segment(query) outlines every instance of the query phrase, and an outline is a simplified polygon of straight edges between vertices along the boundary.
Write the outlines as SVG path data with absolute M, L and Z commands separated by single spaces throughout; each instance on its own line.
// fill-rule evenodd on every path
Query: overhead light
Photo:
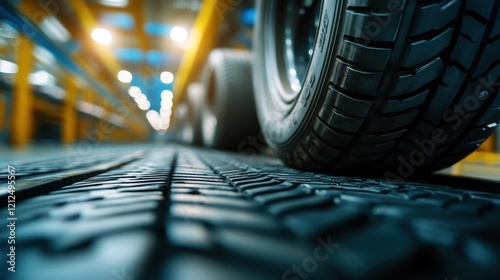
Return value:
M 146 100 L 145 102 L 141 103 L 138 104 L 138 107 L 142 110 L 146 110 L 150 109 L 151 104 L 150 103 L 150 102 Z
M 101 4 L 112 7 L 118 7 L 122 8 L 127 6 L 129 2 L 129 0 L 100 0 Z
M 174 75 L 171 72 L 165 71 L 166 72 L 162 72 L 160 76 L 160 80 L 165 84 L 170 84 L 172 83 L 174 79 Z
M 146 113 L 146 116 L 148 120 L 152 127 L 156 130 L 160 130 L 160 121 L 161 117 L 159 113 L 158 112 L 154 110 L 151 110 Z
M 117 77 L 120 82 L 125 83 L 129 83 L 131 82 L 133 77 L 131 73 L 130 72 L 125 70 L 122 70 L 118 72 Z
M 18 68 L 17 64 L 14 63 L 9 61 L 4 60 L 0 60 L 0 73 L 13 74 L 17 73 L 18 72 Z
M 68 30 L 62 25 L 60 21 L 53 16 L 49 16 L 44 19 L 40 24 L 40 28 L 53 40 L 58 41 L 64 43 L 68 42 L 70 40 L 71 36 Z
M 172 113 L 172 109 L 170 108 L 167 109 L 167 108 L 162 107 L 160 110 L 160 114 L 161 116 L 166 118 L 170 117 Z
M 146 102 L 148 101 L 146 96 L 145 95 L 141 93 L 140 95 L 134 98 L 137 104 L 141 104 Z
M 112 39 L 111 33 L 107 30 L 102 28 L 97 28 L 93 30 L 91 34 L 92 39 L 96 41 L 98 43 L 104 45 L 108 45 L 111 43 Z
M 33 52 L 34 52 L 34 56 L 42 63 L 48 65 L 53 65 L 55 62 L 56 64 L 56 59 L 53 54 L 43 47 L 39 46 L 35 46 Z
M 171 100 L 173 99 L 173 95 L 172 91 L 168 90 L 163 90 L 161 94 L 161 99 L 164 100 Z
M 123 117 L 116 114 L 112 114 L 110 118 L 109 117 L 110 122 L 117 126 L 123 126 L 125 119 Z
M 30 74 L 28 79 L 30 84 L 40 86 L 55 85 L 56 80 L 54 76 L 43 70 L 41 70 Z
M 186 41 L 188 34 L 185 28 L 179 27 L 173 27 L 170 32 L 170 36 L 173 41 L 178 42 L 182 42 Z
M 155 120 L 159 119 L 160 116 L 158 112 L 154 110 L 149 110 L 146 114 L 147 119 L 150 120 Z
M 140 88 L 136 87 L 137 86 L 132 86 L 128 91 L 128 92 L 130 96 L 135 98 L 140 96 L 142 94 Z
M 162 100 L 161 103 L 161 107 L 164 108 L 168 109 L 172 108 L 173 103 L 172 100 Z

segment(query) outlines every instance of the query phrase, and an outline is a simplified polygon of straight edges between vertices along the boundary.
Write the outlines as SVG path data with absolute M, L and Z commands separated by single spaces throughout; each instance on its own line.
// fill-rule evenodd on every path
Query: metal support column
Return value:
M 86 134 L 93 129 L 95 120 L 90 117 L 86 116 L 79 119 L 79 125 L 78 136 L 77 136 L 79 140 L 83 140 L 86 138 Z M 94 95 L 93 91 L 89 88 L 85 88 L 82 95 L 83 97 L 83 101 L 87 102 L 88 104 L 92 104 L 92 106 L 95 106 Z
M 16 75 L 13 93 L 11 132 L 11 141 L 14 146 L 22 146 L 28 144 L 32 136 L 33 110 L 33 93 L 28 78 L 31 71 L 34 59 L 33 50 L 33 43 L 29 38 L 24 35 L 20 35 L 18 40 L 17 55 L 18 72 Z
M 71 144 L 75 142 L 77 134 L 77 111 L 76 107 L 77 97 L 77 92 L 78 90 L 75 79 L 71 76 L 67 76 L 65 82 L 66 94 L 64 103 L 63 108 L 62 133 L 62 142 L 65 144 Z
M 178 69 L 176 81 L 174 85 L 174 91 L 173 110 L 174 112 L 177 105 L 178 105 L 190 82 L 197 78 L 204 65 L 207 58 L 215 43 L 220 26 L 224 19 L 220 6 L 226 4 L 221 0 L 205 0 L 203 3 L 202 8 L 193 25 L 188 41 L 188 48 L 183 57 L 181 64 Z
M 0 87 L 0 134 L 2 134 L 3 130 L 7 127 L 6 122 L 6 115 L 5 117 L 7 110 L 7 100 L 6 95 Z

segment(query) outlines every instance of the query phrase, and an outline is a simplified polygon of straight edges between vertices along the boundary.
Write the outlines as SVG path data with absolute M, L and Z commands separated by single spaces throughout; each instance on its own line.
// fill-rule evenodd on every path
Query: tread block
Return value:
M 389 58 L 391 54 L 391 49 L 366 46 L 358 43 L 347 40 L 344 40 L 340 49 L 339 56 L 358 65 L 359 65 L 365 69 L 369 69 L 375 71 L 382 71 L 386 68 Z
M 463 19 L 463 23 L 460 30 L 460 33 L 471 41 L 475 43 L 480 43 L 482 40 L 486 26 L 482 23 L 476 18 L 472 16 L 464 16 Z
M 486 126 L 490 125 L 491 126 L 500 122 L 500 94 L 497 92 L 495 96 L 495 99 L 490 106 L 490 107 L 481 117 L 476 123 L 476 125 L 481 126 Z
M 395 88 L 391 95 L 392 96 L 397 96 L 410 93 L 420 88 L 434 80 L 442 70 L 444 65 L 440 57 L 436 59 L 421 67 L 412 71 L 413 73 L 400 74 L 400 75 Z
M 360 141 L 360 143 L 364 143 L 366 144 L 378 142 L 383 142 L 392 141 L 396 140 L 400 138 L 405 134 L 407 130 L 406 129 L 402 129 L 402 130 L 394 132 L 388 133 L 376 134 L 368 134 L 363 137 Z
M 497 16 L 495 22 L 493 29 L 491 33 L 490 38 L 494 38 L 498 39 L 498 35 L 500 35 L 500 17 Z
M 362 124 L 363 124 L 364 120 L 363 118 L 355 118 L 344 115 L 340 112 L 334 109 L 329 110 L 325 110 L 320 114 L 320 118 L 325 122 L 329 124 L 334 128 L 342 131 L 354 133 L 358 131 Z
M 305 147 L 311 156 L 315 158 L 318 161 L 324 164 L 331 164 L 337 157 L 341 155 L 342 151 L 341 150 L 330 147 L 322 142 L 317 136 L 313 134 L 313 135 L 307 137 L 304 144 Z
M 496 40 L 488 45 L 484 50 L 481 58 L 477 65 L 477 66 L 473 74 L 474 77 L 477 77 L 481 75 L 486 76 L 493 76 L 489 79 L 496 79 L 500 73 L 500 66 L 499 68 L 500 62 L 500 40 Z M 490 71 L 487 73 L 488 69 Z
M 406 0 L 348 0 L 347 7 L 348 5 L 348 9 L 352 9 L 356 10 L 360 8 L 368 11 L 372 13 L 400 13 L 404 8 Z
M 370 14 L 360 13 L 350 10 L 346 11 L 346 21 L 345 25 L 347 26 L 346 35 L 357 38 L 360 38 L 368 43 L 368 46 L 372 41 L 381 42 L 394 42 L 396 39 L 397 32 L 401 19 L 401 14 Z
M 384 113 L 393 113 L 407 110 L 411 108 L 416 107 L 420 105 L 424 102 L 426 98 L 429 93 L 429 89 L 425 91 L 417 94 L 411 97 L 401 100 L 389 100 L 383 108 L 382 111 Z
M 337 111 L 341 112 L 346 115 L 352 117 L 365 117 L 368 113 L 371 107 L 372 103 L 371 101 L 362 100 L 356 99 L 340 92 L 334 88 L 330 87 L 328 91 L 328 94 L 323 106 L 328 106 L 332 105 Z
M 430 39 L 421 40 L 416 42 L 412 42 L 406 50 L 406 52 L 400 64 L 403 67 L 408 68 L 415 65 L 423 63 L 428 60 L 436 56 L 442 52 L 448 46 L 452 36 L 453 32 L 452 28 L 450 28 L 436 36 Z
M 307 196 L 305 197 L 297 198 L 275 203 L 269 206 L 268 211 L 274 215 L 278 217 L 288 213 L 296 212 L 299 210 L 316 209 L 321 208 L 325 208 L 333 205 L 333 200 L 328 197 L 324 196 Z
M 425 6 L 419 7 L 414 20 L 415 22 L 419 22 L 413 28 L 411 35 L 414 36 L 426 33 L 434 30 L 438 30 L 442 28 L 448 24 L 456 18 L 460 7 L 460 0 L 449 0 L 447 1 L 442 1 Z
M 340 147 L 344 147 L 348 146 L 352 138 L 352 136 L 344 134 L 342 134 L 332 129 L 328 126 L 324 124 L 318 119 L 314 122 L 314 126 L 313 128 L 316 133 L 328 144 L 331 146 Z
M 398 144 L 394 141 L 390 141 L 392 142 L 380 143 L 376 143 L 372 145 L 367 146 L 363 146 L 357 147 L 353 154 L 353 156 L 366 156 L 384 153 L 392 151 L 397 145 Z
M 453 97 L 460 88 L 465 77 L 465 73 L 461 72 L 456 66 L 449 66 L 445 72 L 441 83 L 436 90 L 432 95 L 432 99 L 433 98 L 424 114 L 424 118 L 429 121 L 436 125 L 443 120 L 443 112 L 446 112 L 447 108 L 449 108 L 453 102 Z
M 353 65 L 350 65 L 344 62 L 337 59 L 334 65 L 332 82 L 336 85 L 344 89 L 349 91 L 367 95 L 368 96 L 376 96 L 376 90 L 383 76 L 383 72 L 369 72 L 361 70 L 355 69 Z M 358 82 L 363 80 L 363 83 Z
M 429 124 L 425 122 L 419 122 L 415 127 L 415 128 L 410 131 L 405 137 L 405 139 L 412 139 L 408 141 L 411 141 L 413 144 L 417 140 L 421 142 L 430 137 L 432 137 L 432 134 L 436 127 Z
M 393 130 L 404 127 L 410 124 L 419 113 L 419 110 L 416 109 L 409 112 L 402 114 L 394 116 L 381 116 L 371 121 L 367 126 L 366 131 L 369 133 L 374 133 L 388 131 Z
M 470 69 L 474 60 L 474 56 L 472 56 L 469 54 L 476 53 L 479 47 L 479 44 L 476 44 L 467 39 L 467 38 L 460 35 L 458 41 L 459 46 L 460 44 L 460 48 L 455 48 L 453 52 L 450 57 L 452 59 L 457 61 L 463 68 Z
M 346 167 L 348 167 L 352 168 L 356 166 L 372 167 L 375 163 L 381 160 L 387 156 L 384 154 L 376 154 L 374 155 L 362 155 L 364 156 L 355 155 L 349 156 L 346 162 Z
M 285 216 L 283 223 L 290 228 L 293 232 L 299 236 L 315 237 L 317 235 L 333 229 L 341 229 L 342 227 L 360 223 L 365 219 L 365 214 L 362 207 L 357 207 L 359 208 L 342 205 L 328 209 L 312 210 Z
M 476 13 L 482 17 L 486 20 L 489 19 L 492 12 L 495 1 L 466 1 L 466 12 L 468 12 L 472 11 Z
M 326 167 L 325 166 L 315 159 L 314 159 L 309 155 L 307 150 L 305 149 L 303 145 L 300 145 L 294 152 L 293 156 L 293 160 L 295 164 L 300 164 L 297 166 L 304 166 L 305 169 L 312 170 L 322 170 Z

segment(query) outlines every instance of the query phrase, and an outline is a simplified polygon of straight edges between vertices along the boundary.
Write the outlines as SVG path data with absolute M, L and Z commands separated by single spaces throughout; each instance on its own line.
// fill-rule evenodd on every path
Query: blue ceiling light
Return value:
M 161 36 L 166 37 L 170 36 L 171 31 L 174 26 L 166 24 L 164 24 L 153 22 L 147 22 L 144 26 L 144 30 L 147 34 L 155 36 Z
M 67 51 L 73 54 L 78 52 L 81 51 L 82 47 L 80 42 L 75 40 L 71 40 L 65 44 L 65 47 Z
M 153 50 L 146 53 L 146 61 L 151 65 L 163 65 L 169 63 L 171 59 L 169 54 L 165 52 L 154 50 Z
M 241 15 L 241 19 L 242 23 L 246 25 L 251 27 L 254 26 L 256 17 L 256 9 L 252 7 L 248 8 L 246 8 L 242 11 Z
M 133 62 L 137 63 L 142 61 L 143 59 L 143 53 L 141 50 L 134 48 L 115 48 L 114 53 L 115 57 L 119 60 L 129 62 Z
M 101 21 L 104 25 L 118 28 L 123 29 L 130 29 L 134 28 L 135 24 L 134 18 L 128 14 L 126 13 L 106 13 L 101 17 Z

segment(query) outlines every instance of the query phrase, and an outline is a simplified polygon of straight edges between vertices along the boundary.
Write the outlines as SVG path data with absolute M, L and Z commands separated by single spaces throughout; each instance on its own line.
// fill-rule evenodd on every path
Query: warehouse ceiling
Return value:
M 9 0 L 1 4 L 6 22 L 0 22 L 1 42 L 0 62 L 15 63 L 15 40 L 20 32 L 31 38 L 35 44 L 34 53 L 36 60 L 31 73 L 40 74 L 31 85 L 42 86 L 46 84 L 58 91 L 48 90 L 63 99 L 68 70 L 74 75 L 82 90 L 88 86 L 109 102 L 104 107 L 117 102 L 126 103 L 132 114 L 126 119 L 133 119 L 138 123 L 150 123 L 155 130 L 166 130 L 168 126 L 160 128 L 154 126 L 146 116 L 148 111 L 154 110 L 169 120 L 177 97 L 172 91 L 177 79 L 177 73 L 185 52 L 203 44 L 203 40 L 189 45 L 187 41 L 196 19 L 202 9 L 203 0 Z M 224 24 L 211 34 L 217 38 L 208 48 L 219 46 L 250 48 L 249 33 L 240 32 L 240 24 L 252 27 L 252 12 L 246 14 L 233 12 L 224 17 Z M 253 0 L 238 1 L 238 11 L 242 11 L 244 7 L 253 7 Z M 41 33 L 43 37 L 31 36 L 30 32 Z M 17 29 L 12 36 L 6 36 L 12 28 Z M 228 5 L 224 2 L 207 1 L 212 3 Z M 14 40 L 14 43 L 8 43 L 10 37 Z M 19 15 L 9 14 L 11 10 Z M 25 28 L 33 23 L 34 27 Z
M 51 40 L 67 53 L 100 83 L 125 95 L 129 94 L 128 99 L 137 106 L 136 111 L 154 110 L 159 112 L 162 107 L 162 94 L 171 90 L 183 54 L 187 46 L 187 37 L 191 27 L 201 7 L 201 0 L 175 0 L 171 1 L 151 0 L 23 0 L 12 1 L 25 16 L 37 25 Z M 57 77 L 64 74 L 61 67 L 51 64 L 59 58 L 47 59 L 45 65 L 40 67 Z M 44 52 L 43 48 L 38 48 L 39 52 Z M 43 54 L 37 57 L 50 57 Z M 138 113 L 144 117 L 145 113 Z

